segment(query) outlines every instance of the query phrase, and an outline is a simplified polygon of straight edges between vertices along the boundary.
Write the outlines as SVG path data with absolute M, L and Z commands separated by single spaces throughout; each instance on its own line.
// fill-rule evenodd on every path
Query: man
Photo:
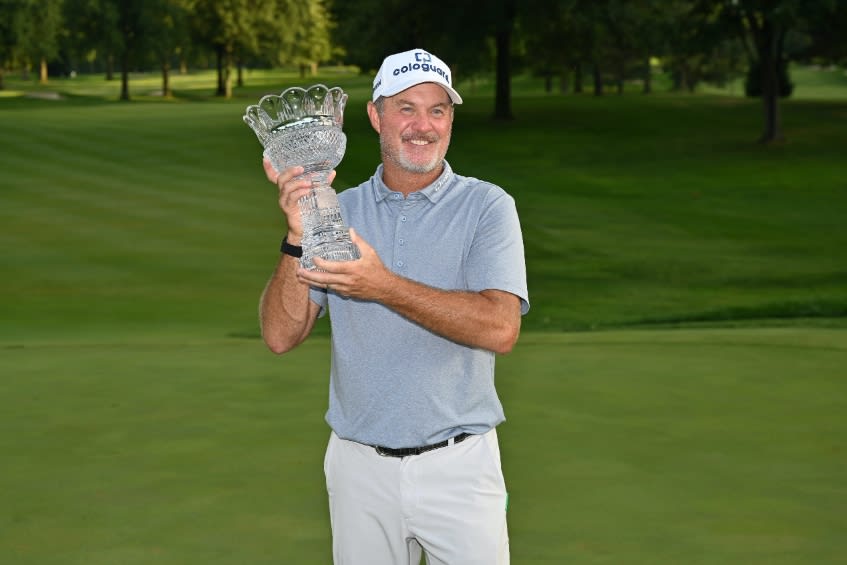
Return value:
M 494 387 L 494 354 L 509 352 L 517 341 L 521 316 L 529 309 L 521 231 L 513 199 L 496 185 L 455 174 L 444 159 L 450 142 L 455 105 L 463 101 L 452 85 L 450 68 L 434 55 L 418 49 L 386 57 L 376 77 L 372 100 L 366 105 L 369 119 L 380 139 L 382 162 L 371 179 L 339 194 L 342 211 L 362 258 L 347 262 L 314 261 L 320 270 L 302 270 L 296 258 L 303 231 L 296 201 L 310 189 L 310 182 L 295 179 L 304 169 L 295 166 L 279 173 L 265 160 L 266 176 L 279 187 L 279 203 L 289 225 L 282 257 L 263 294 L 260 307 L 263 337 L 270 350 L 282 354 L 306 340 L 317 318 L 329 310 L 332 330 L 332 357 L 327 421 L 332 429 L 325 460 L 335 565 L 418 565 L 423 550 L 430 565 L 490 565 L 508 563 L 507 500 L 495 428 L 505 417 Z

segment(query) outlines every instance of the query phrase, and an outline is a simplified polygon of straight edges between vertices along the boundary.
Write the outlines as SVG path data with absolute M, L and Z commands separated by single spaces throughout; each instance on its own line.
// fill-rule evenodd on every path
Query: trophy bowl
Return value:
M 316 256 L 329 260 L 341 261 L 359 259 L 359 251 L 350 240 L 349 231 L 343 220 L 336 193 L 328 182 L 328 175 L 341 161 L 346 149 L 346 135 L 342 132 L 344 110 L 348 96 L 340 87 L 328 88 L 320 83 L 306 89 L 295 87 L 289 88 L 278 95 L 266 95 L 256 104 L 247 107 L 243 120 L 253 130 L 264 149 L 264 154 L 278 172 L 293 166 L 304 166 L 303 177 L 308 177 L 312 183 L 311 191 L 298 202 L 304 231 L 303 235 L 301 265 L 308 269 L 316 269 L 312 259 Z

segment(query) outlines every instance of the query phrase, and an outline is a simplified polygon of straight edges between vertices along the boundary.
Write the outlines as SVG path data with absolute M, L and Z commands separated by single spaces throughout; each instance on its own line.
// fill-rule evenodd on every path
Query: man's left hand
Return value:
M 298 269 L 297 274 L 299 280 L 307 284 L 317 287 L 326 288 L 341 295 L 366 300 L 378 300 L 383 288 L 389 284 L 394 275 L 384 265 L 377 253 L 354 229 L 350 228 L 351 241 L 359 248 L 361 258 L 351 261 L 330 261 L 315 256 L 314 263 L 318 270 Z

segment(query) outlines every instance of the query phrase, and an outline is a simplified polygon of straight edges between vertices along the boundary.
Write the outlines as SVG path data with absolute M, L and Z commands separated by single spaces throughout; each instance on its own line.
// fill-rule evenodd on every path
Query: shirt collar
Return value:
M 426 187 L 412 194 L 418 193 L 424 196 L 433 203 L 437 202 L 444 194 L 451 185 L 455 176 L 448 162 L 444 159 L 444 169 L 437 179 L 432 183 Z M 372 178 L 372 182 L 374 189 L 375 198 L 377 202 L 383 201 L 396 192 L 387 187 L 383 181 L 383 164 L 380 164 L 376 170 Z

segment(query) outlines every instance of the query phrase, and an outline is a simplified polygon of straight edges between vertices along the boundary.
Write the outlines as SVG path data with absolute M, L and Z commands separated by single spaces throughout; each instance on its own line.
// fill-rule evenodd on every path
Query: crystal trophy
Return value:
M 346 147 L 346 135 L 342 132 L 343 112 L 348 96 L 340 87 L 328 88 L 320 83 L 306 89 L 290 87 L 278 95 L 268 95 L 261 98 L 258 104 L 247 107 L 243 120 L 252 128 L 264 149 L 264 154 L 278 171 L 294 166 L 304 166 L 304 172 L 299 178 L 308 178 L 313 182 L 310 191 L 298 201 L 303 227 L 301 266 L 315 271 L 314 257 L 335 261 L 348 261 L 360 258 L 359 250 L 351 241 L 348 229 L 343 220 L 336 192 L 328 182 L 328 175 L 342 160 Z

